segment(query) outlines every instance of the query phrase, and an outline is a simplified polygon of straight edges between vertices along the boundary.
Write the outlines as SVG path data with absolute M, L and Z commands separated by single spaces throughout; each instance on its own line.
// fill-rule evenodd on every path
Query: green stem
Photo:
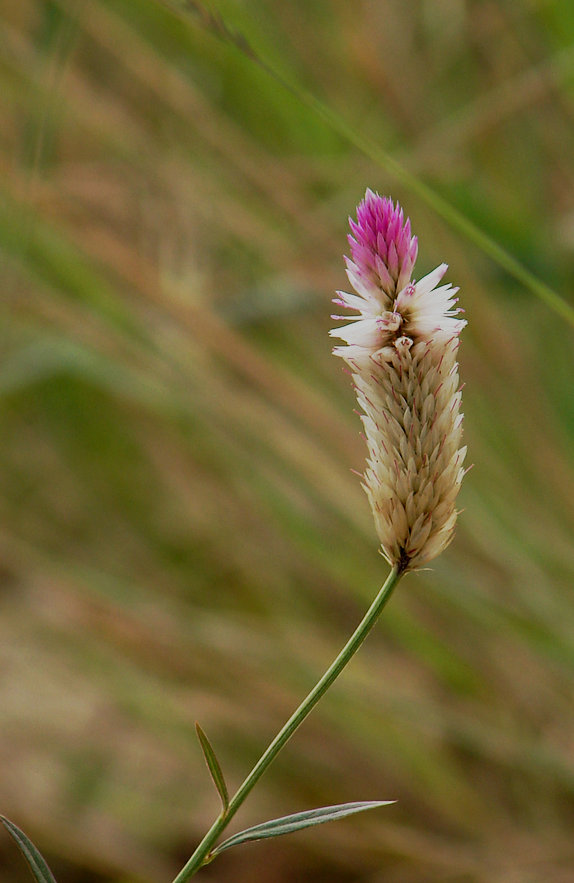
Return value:
M 173 883 L 184 883 L 200 869 L 209 859 L 209 855 L 217 840 L 259 779 L 276 756 L 327 690 L 336 679 L 359 648 L 374 625 L 403 573 L 399 567 L 394 566 L 388 577 L 360 624 L 332 664 L 289 719 L 267 748 L 230 801 L 226 811 L 219 816 L 207 833 L 187 863 L 175 878 Z

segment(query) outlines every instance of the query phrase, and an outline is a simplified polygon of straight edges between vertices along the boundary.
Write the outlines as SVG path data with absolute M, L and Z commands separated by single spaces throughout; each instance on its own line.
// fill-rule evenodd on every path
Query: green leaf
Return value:
M 196 729 L 199 741 L 208 767 L 217 790 L 220 796 L 224 812 L 227 810 L 229 803 L 229 796 L 227 786 L 221 768 L 214 751 L 205 733 L 197 722 Z
M 212 858 L 223 851 L 246 842 L 254 841 L 279 836 L 297 831 L 308 827 L 343 818 L 358 812 L 391 804 L 396 801 L 369 801 L 365 802 L 356 802 L 319 808 L 294 814 L 269 821 L 247 829 L 234 835 L 226 840 L 211 853 Z
M 46 862 L 38 850 L 22 831 L 15 825 L 3 816 L 0 816 L 0 820 L 3 824 L 19 848 L 28 864 L 33 875 L 37 883 L 56 883 L 55 879 L 52 874 Z

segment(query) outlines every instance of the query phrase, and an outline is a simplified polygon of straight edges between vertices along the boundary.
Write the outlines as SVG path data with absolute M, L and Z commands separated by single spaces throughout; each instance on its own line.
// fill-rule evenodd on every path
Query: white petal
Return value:
M 380 310 L 380 305 L 370 299 L 368 300 L 357 295 L 341 291 L 336 292 L 339 297 L 337 302 L 350 309 L 358 312 L 367 317 L 375 317 Z
M 349 325 L 334 329 L 329 332 L 331 336 L 339 338 L 351 345 L 356 345 L 368 348 L 378 347 L 380 345 L 381 333 L 377 319 L 367 318 L 355 322 Z
M 441 280 L 445 274 L 448 268 L 448 264 L 444 263 L 436 268 L 416 283 L 416 287 L 417 293 L 425 294 L 431 291 Z

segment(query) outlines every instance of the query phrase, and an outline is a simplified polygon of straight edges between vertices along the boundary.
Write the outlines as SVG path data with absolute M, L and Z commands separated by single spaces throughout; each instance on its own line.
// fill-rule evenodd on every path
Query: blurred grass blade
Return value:
M 196 723 L 196 729 L 198 737 L 203 753 L 214 783 L 220 796 L 224 812 L 227 810 L 229 803 L 229 796 L 227 786 L 219 763 L 207 736 L 198 723 Z
M 359 812 L 391 804 L 396 801 L 363 801 L 324 807 L 298 813 L 269 821 L 249 828 L 232 836 L 226 840 L 211 853 L 212 858 L 225 850 L 244 843 L 280 836 L 330 821 L 334 821 Z
M 329 105 L 299 84 L 291 74 L 280 71 L 276 59 L 272 63 L 259 48 L 254 48 L 258 42 L 252 39 L 252 23 L 242 17 L 241 29 L 228 22 L 230 10 L 225 9 L 225 15 L 204 7 L 202 3 L 191 0 L 164 0 L 172 11 L 183 14 L 224 43 L 231 46 L 256 64 L 284 88 L 315 113 L 332 129 L 376 163 L 422 200 L 446 222 L 486 254 L 498 265 L 537 296 L 550 308 L 574 327 L 574 306 L 566 300 L 459 209 L 360 131 Z
M 0 816 L 0 820 L 24 856 L 37 883 L 56 883 L 55 879 L 43 857 L 34 845 L 21 830 L 4 816 Z

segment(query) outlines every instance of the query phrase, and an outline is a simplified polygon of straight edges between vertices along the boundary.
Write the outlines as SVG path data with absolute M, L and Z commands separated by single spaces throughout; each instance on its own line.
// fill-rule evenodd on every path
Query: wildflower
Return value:
M 439 554 L 452 539 L 457 515 L 455 502 L 464 473 L 465 447 L 461 447 L 462 419 L 457 357 L 459 335 L 466 322 L 458 317 L 457 289 L 440 283 L 448 267 L 444 263 L 417 282 L 411 279 L 417 254 L 417 241 L 399 205 L 369 190 L 357 210 L 357 222 L 350 221 L 353 234 L 350 238 L 352 260 L 347 259 L 347 274 L 356 294 L 339 292 L 335 302 L 358 313 L 347 325 L 330 332 L 346 344 L 333 349 L 351 367 L 369 452 L 364 482 L 384 556 L 403 572 L 421 567 Z

